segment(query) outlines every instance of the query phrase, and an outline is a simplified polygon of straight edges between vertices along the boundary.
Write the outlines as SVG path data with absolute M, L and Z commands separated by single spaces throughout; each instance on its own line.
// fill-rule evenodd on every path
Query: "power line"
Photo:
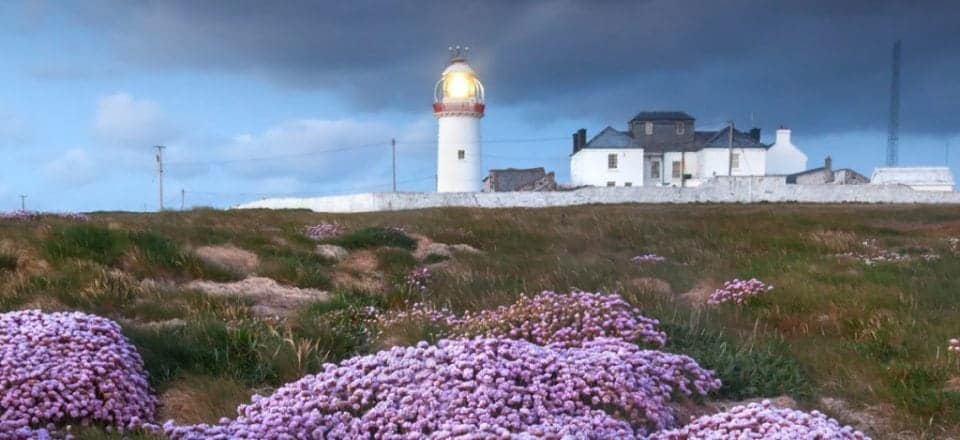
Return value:
M 207 161 L 190 161 L 168 162 L 168 166 L 172 165 L 177 166 L 192 166 L 211 165 L 260 161 L 304 157 L 330 153 L 340 152 L 358 149 L 368 148 L 388 145 L 385 143 L 377 143 L 375 144 L 366 144 L 347 147 L 328 149 L 302 153 L 282 155 L 256 157 Z

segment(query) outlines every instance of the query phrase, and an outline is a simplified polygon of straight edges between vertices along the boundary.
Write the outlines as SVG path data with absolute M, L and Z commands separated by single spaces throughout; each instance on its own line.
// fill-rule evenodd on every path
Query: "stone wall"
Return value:
M 368 193 L 310 198 L 278 198 L 261 200 L 240 205 L 239 209 L 265 208 L 270 209 L 308 209 L 319 212 L 348 213 L 450 207 L 503 208 L 516 207 L 530 208 L 592 204 L 647 203 L 746 203 L 769 202 L 838 203 L 960 204 L 960 193 L 916 191 L 901 185 L 795 185 L 785 184 L 782 176 L 720 177 L 709 180 L 698 188 L 659 187 L 644 187 L 586 188 L 573 191 L 545 192 L 457 193 Z

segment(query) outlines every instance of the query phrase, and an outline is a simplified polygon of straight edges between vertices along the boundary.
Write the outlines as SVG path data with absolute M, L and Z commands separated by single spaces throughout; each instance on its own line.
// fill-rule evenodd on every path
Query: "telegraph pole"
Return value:
M 728 123 L 729 124 L 728 147 L 728 177 L 732 176 L 733 154 L 733 139 L 734 123 L 731 119 Z
M 27 195 L 22 194 L 18 196 L 21 198 L 21 211 L 26 211 L 25 204 L 25 200 L 27 197 Z
M 392 155 L 392 164 L 393 188 L 393 192 L 397 192 L 396 166 L 396 142 L 395 138 L 391 139 Z
M 153 147 L 157 149 L 156 159 L 158 167 L 159 196 L 159 211 L 163 211 L 164 207 L 163 202 L 163 171 L 162 152 L 167 147 L 159 145 Z
M 184 210 L 185 202 L 185 189 L 181 189 L 181 206 L 180 210 L 182 211 Z

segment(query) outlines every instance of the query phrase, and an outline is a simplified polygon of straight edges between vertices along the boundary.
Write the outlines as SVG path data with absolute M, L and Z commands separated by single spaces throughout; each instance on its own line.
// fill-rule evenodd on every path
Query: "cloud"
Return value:
M 98 176 L 98 172 L 97 167 L 94 161 L 89 155 L 85 149 L 76 148 L 68 150 L 53 160 L 43 166 L 43 171 L 46 177 L 56 183 L 78 186 L 93 182 Z
M 98 99 L 94 123 L 94 133 L 97 139 L 111 146 L 130 148 L 142 148 L 174 141 L 179 137 L 180 130 L 155 102 L 149 100 L 137 99 L 127 93 L 115 93 Z
M 364 181 L 373 184 L 389 182 L 390 142 L 392 134 L 402 133 L 413 139 L 421 139 L 423 127 L 416 123 L 407 127 L 394 127 L 385 123 L 350 120 L 297 119 L 283 122 L 260 133 L 237 135 L 221 149 L 219 156 L 225 159 L 212 163 L 233 174 L 245 178 L 261 179 L 268 178 L 284 178 L 272 181 L 271 187 L 291 189 L 300 184 L 349 186 L 351 181 Z
M 813 132 L 885 129 L 890 77 L 890 50 L 893 39 L 903 38 L 903 130 L 934 133 L 958 130 L 960 114 L 952 109 L 960 99 L 960 51 L 960 34 L 954 30 L 960 3 L 940 0 L 922 3 L 887 0 L 784 2 L 748 0 L 733 3 L 665 0 L 577 1 L 535 2 L 450 0 L 421 7 L 413 2 L 383 2 L 368 0 L 341 2 L 284 1 L 270 4 L 179 0 L 153 3 L 105 1 L 81 3 L 78 12 L 84 22 L 115 35 L 116 49 L 125 61 L 160 69 L 185 68 L 257 75 L 290 86 L 340 91 L 359 108 L 420 111 L 445 60 L 444 47 L 455 42 L 474 46 L 472 61 L 487 85 L 491 113 L 504 104 L 530 107 L 534 118 L 585 117 L 624 122 L 639 109 L 683 109 L 705 120 L 748 119 L 751 114 L 770 125 L 782 122 Z
M 26 122 L 21 118 L 15 114 L 7 112 L 0 111 L 0 147 L 9 146 L 19 146 L 25 144 L 30 143 L 31 139 L 31 134 Z

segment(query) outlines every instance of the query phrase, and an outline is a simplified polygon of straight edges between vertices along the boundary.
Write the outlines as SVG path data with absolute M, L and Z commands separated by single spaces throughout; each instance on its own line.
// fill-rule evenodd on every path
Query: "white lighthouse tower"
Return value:
M 480 120 L 484 115 L 485 108 L 483 87 L 472 68 L 467 64 L 466 55 L 468 48 L 458 46 L 451 48 L 451 59 L 435 88 L 433 109 L 439 125 L 438 137 L 437 192 L 476 192 L 481 190 L 482 179 L 480 133 Z

